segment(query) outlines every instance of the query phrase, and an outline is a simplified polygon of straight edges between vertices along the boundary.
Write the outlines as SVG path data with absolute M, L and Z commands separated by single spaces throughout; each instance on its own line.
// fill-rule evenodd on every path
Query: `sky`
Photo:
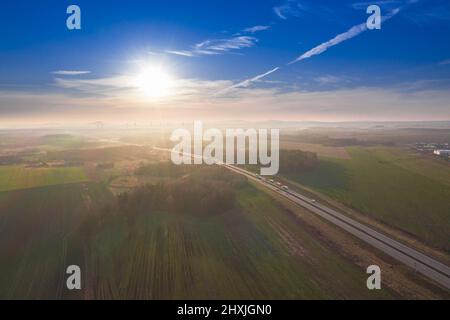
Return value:
M 322 1 L 284 0 L 244 1 L 240 0 L 144 1 L 41 0 L 37 1 L 16 0 L 2 3 L 0 11 L 0 125 L 27 123 L 113 122 L 167 120 L 213 120 L 382 121 L 450 121 L 450 2 L 443 0 Z M 81 30 L 69 30 L 66 25 L 67 6 L 77 4 L 81 10 Z M 382 16 L 381 29 L 368 30 L 366 8 L 372 4 L 379 5 Z

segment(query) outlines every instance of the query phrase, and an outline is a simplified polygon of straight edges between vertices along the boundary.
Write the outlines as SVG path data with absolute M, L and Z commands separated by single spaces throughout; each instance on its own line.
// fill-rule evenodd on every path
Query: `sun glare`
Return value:
M 141 71 L 136 77 L 135 82 L 136 87 L 146 96 L 151 97 L 162 97 L 166 96 L 170 94 L 170 90 L 173 85 L 173 80 L 169 74 L 163 68 L 155 66 L 145 66 Z

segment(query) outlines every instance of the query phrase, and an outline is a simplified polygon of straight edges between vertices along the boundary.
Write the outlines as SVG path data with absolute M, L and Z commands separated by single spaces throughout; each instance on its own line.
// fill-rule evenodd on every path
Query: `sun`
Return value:
M 174 83 L 173 79 L 167 71 L 163 68 L 159 66 L 144 66 L 135 79 L 135 86 L 146 96 L 155 98 L 162 97 L 169 95 Z

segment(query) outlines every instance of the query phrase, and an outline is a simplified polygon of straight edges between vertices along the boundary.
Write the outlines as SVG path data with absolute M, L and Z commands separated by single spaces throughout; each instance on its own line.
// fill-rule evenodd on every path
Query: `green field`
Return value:
M 75 231 L 86 217 L 91 207 L 95 205 L 96 201 L 106 201 L 112 197 L 106 187 L 100 184 L 88 183 L 80 183 L 19 190 L 0 193 L 0 299 L 53 298 L 62 296 L 65 273 L 65 266 L 76 262 L 70 260 L 67 240 L 71 233 Z
M 9 166 L 0 166 L 0 192 L 3 191 L 16 190 L 26 188 L 30 188 L 60 184 L 80 182 L 88 180 L 82 167 L 75 167 L 41 168 L 26 168 L 20 165 L 13 165 Z
M 75 136 L 67 134 L 56 134 L 52 135 L 48 135 L 40 137 L 38 141 L 39 144 L 44 145 L 63 148 L 78 148 L 85 147 L 89 142 L 87 139 L 79 136 Z
M 379 147 L 366 148 L 360 147 L 351 147 L 347 149 L 351 156 L 352 160 L 321 158 L 318 168 L 309 172 L 287 177 L 297 182 L 325 194 L 374 218 L 405 231 L 430 244 L 448 251 L 450 247 L 450 165 L 443 163 L 415 154 L 410 151 L 397 148 Z
M 366 287 L 366 275 L 364 271 L 338 254 L 331 248 L 305 229 L 299 221 L 265 194 L 246 183 L 238 188 L 235 208 L 219 213 L 198 214 L 188 210 L 181 212 L 166 210 L 151 211 L 146 207 L 132 219 L 125 214 L 112 214 L 107 208 L 102 219 L 90 214 L 94 201 L 110 200 L 106 187 L 100 184 L 76 184 L 6 192 L 0 193 L 0 287 L 0 298 L 29 298 L 154 299 L 163 298 L 216 299 L 251 299 L 276 298 L 280 299 L 321 298 L 392 298 L 390 291 L 369 291 Z M 76 264 L 82 267 L 83 290 L 71 293 L 65 289 L 65 267 L 70 264 Z
M 102 299 L 255 299 L 389 298 L 389 292 L 369 292 L 365 286 L 365 273 L 324 246 L 294 223 L 283 210 L 273 205 L 272 200 L 254 189 L 250 188 L 238 198 L 244 212 L 230 212 L 209 217 L 195 217 L 164 212 L 141 216 L 133 228 L 123 221 L 111 220 L 94 238 L 95 245 L 88 255 L 89 277 L 98 280 L 89 289 L 93 298 Z

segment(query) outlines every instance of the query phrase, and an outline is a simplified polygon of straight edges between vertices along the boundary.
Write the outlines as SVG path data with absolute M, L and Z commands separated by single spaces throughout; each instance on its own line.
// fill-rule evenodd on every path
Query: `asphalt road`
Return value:
M 391 238 L 352 219 L 345 215 L 318 202 L 291 190 L 284 190 L 274 182 L 273 184 L 266 178 L 263 180 L 252 173 L 232 165 L 222 164 L 227 168 L 235 172 L 246 176 L 256 182 L 276 192 L 280 195 L 305 208 L 309 211 L 323 218 L 341 228 L 400 262 L 412 268 L 416 271 L 440 284 L 445 288 L 450 289 L 450 268 L 442 263 L 420 252 Z

